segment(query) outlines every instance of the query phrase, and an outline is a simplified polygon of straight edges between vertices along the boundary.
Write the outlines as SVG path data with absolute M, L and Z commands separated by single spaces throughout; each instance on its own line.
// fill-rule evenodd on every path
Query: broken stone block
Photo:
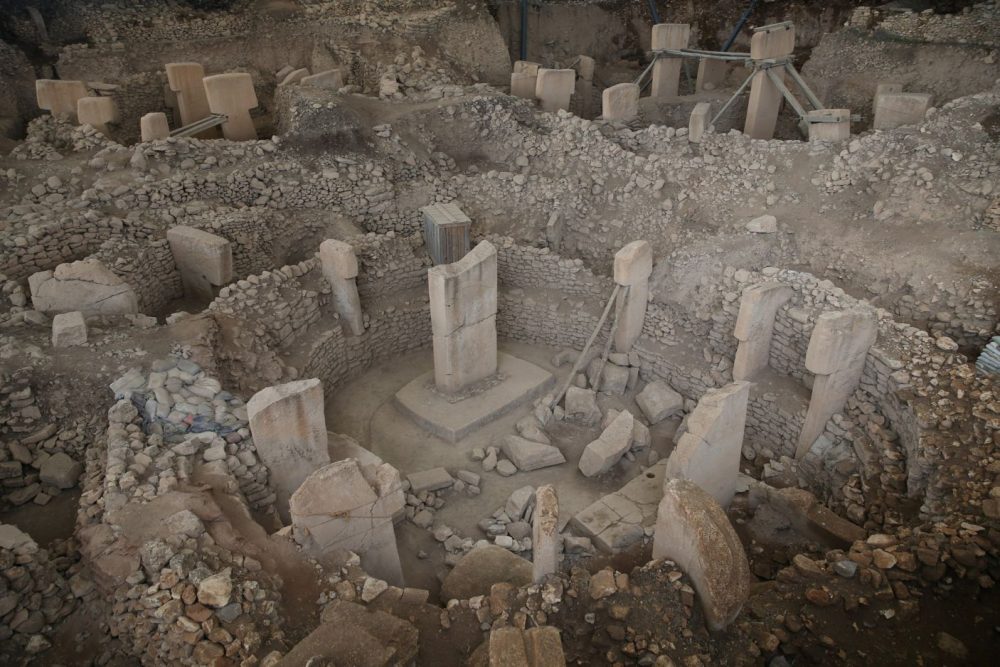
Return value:
M 546 445 L 517 436 L 509 435 L 505 437 L 501 448 L 503 452 L 518 469 L 525 472 L 564 463 L 566 459 L 559 449 L 551 445 Z
M 634 430 L 634 419 L 631 413 L 626 410 L 621 412 L 609 426 L 602 433 L 600 437 L 589 444 L 584 450 L 578 465 L 581 472 L 587 477 L 592 477 L 610 470 L 630 448 Z
M 640 93 L 638 84 L 632 83 L 620 83 L 604 89 L 602 93 L 602 116 L 604 120 L 613 121 L 632 121 L 638 114 L 638 105 Z
M 555 69 L 539 68 L 537 74 L 535 96 L 538 100 L 543 111 L 554 113 L 559 110 L 568 110 L 571 97 L 575 89 L 576 71 L 572 69 Z
M 63 452 L 59 452 L 45 459 L 39 470 L 39 479 L 44 483 L 62 489 L 69 489 L 74 487 L 83 471 L 83 463 L 74 460 Z
M 162 112 L 153 112 L 143 115 L 140 119 L 140 134 L 142 142 L 146 142 L 168 138 L 170 133 L 168 121 L 166 114 Z
M 33 306 L 38 311 L 52 313 L 79 311 L 85 316 L 135 313 L 139 311 L 138 298 L 132 287 L 95 258 L 58 265 L 54 271 L 44 271 L 31 275 L 28 280 Z
M 511 493 L 507 500 L 504 507 L 504 511 L 512 521 L 516 522 L 521 520 L 528 512 L 535 502 L 535 488 L 529 485 L 520 488 Z
M 496 583 L 503 582 L 519 587 L 531 583 L 533 572 L 531 562 L 512 553 L 506 549 L 493 545 L 482 545 L 473 549 L 463 556 L 444 580 L 441 591 L 442 600 L 466 599 L 479 595 L 489 595 L 491 587 Z
M 705 131 L 708 127 L 710 120 L 710 111 L 711 105 L 707 102 L 699 102 L 694 107 L 689 118 L 688 135 L 688 140 L 693 143 L 700 143 Z
M 755 233 L 773 233 L 777 232 L 777 220 L 775 216 L 766 214 L 753 219 L 747 223 L 746 228 L 749 231 Z
M 612 363 L 604 363 L 601 370 L 601 358 L 596 358 L 588 365 L 587 374 L 589 383 L 595 390 L 615 395 L 621 395 L 625 393 L 629 378 L 629 369 Z M 598 370 L 601 372 L 600 387 L 596 386 Z
M 87 329 L 85 320 L 82 313 L 78 311 L 56 314 L 52 321 L 52 347 L 68 347 L 87 343 Z
M 231 244 L 228 240 L 217 235 L 188 226 L 178 225 L 167 230 L 167 237 L 173 257 L 179 271 L 186 290 L 189 294 L 208 299 L 214 298 L 216 289 L 229 283 L 233 278 L 233 264 Z
M 279 662 L 280 667 L 313 667 L 317 665 L 349 665 L 353 667 L 390 667 L 413 664 L 419 650 L 419 633 L 412 623 L 386 612 L 339 599 L 328 603 L 321 614 L 319 626 L 289 651 Z
M 689 480 L 669 479 L 664 487 L 664 496 L 659 505 L 652 553 L 653 558 L 673 560 L 691 578 L 708 625 L 711 630 L 722 630 L 738 615 L 749 594 L 751 576 L 748 562 L 742 544 L 722 508 L 710 495 Z
M 924 93 L 909 93 L 897 92 L 895 93 L 883 93 L 876 97 L 872 127 L 877 130 L 892 129 L 905 125 L 921 123 L 931 105 L 932 95 Z
M 556 572 L 558 568 L 560 539 L 559 534 L 559 513 L 558 500 L 555 489 L 552 485 L 544 485 L 535 492 L 535 508 L 532 517 L 533 580 L 537 583 L 542 582 L 548 575 Z
M 566 418 L 588 425 L 596 424 L 600 420 L 601 412 L 596 401 L 596 391 L 571 386 L 567 389 L 565 397 L 565 408 Z
M 454 479 L 444 467 L 435 468 L 410 474 L 406 477 L 411 486 L 410 492 L 416 495 L 425 491 L 434 491 L 451 487 L 454 483 Z
M 119 112 L 112 97 L 91 97 L 80 98 L 77 102 L 77 116 L 80 123 L 92 126 L 106 136 L 110 136 L 108 125 L 119 122 Z
M 636 402 L 651 425 L 655 425 L 664 419 L 677 413 L 683 409 L 684 401 L 682 396 L 663 381 L 658 380 L 648 384 L 636 397 Z

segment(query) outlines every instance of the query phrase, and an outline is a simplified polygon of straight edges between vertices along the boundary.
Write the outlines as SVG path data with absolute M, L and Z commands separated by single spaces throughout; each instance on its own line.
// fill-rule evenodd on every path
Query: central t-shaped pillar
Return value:
M 782 93 L 770 78 L 766 69 L 761 68 L 753 76 L 747 110 L 744 133 L 754 139 L 773 139 L 776 123 L 783 99 Z M 794 47 L 794 26 L 786 23 L 762 28 L 755 31 L 751 39 L 751 60 L 756 61 L 785 58 L 792 54 Z M 774 70 L 780 80 L 784 83 L 785 73 L 784 67 L 775 67 Z

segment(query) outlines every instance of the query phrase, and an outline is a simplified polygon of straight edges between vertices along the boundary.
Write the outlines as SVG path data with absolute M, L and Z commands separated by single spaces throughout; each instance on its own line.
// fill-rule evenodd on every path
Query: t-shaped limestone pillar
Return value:
M 538 72 L 541 67 L 541 64 L 528 61 L 514 61 L 511 77 L 511 95 L 514 96 L 529 99 L 535 99 Z
M 535 493 L 535 507 L 532 520 L 533 580 L 537 583 L 542 582 L 546 576 L 556 572 L 558 568 L 559 548 L 559 513 L 557 493 L 552 485 L 545 485 L 538 488 Z
M 540 68 L 537 75 L 536 90 L 535 95 L 539 101 L 543 111 L 554 112 L 561 110 L 568 110 L 571 98 L 575 88 L 576 71 L 572 69 L 552 69 Z
M 868 311 L 857 309 L 845 311 L 823 313 L 819 316 L 811 336 L 806 356 L 806 368 L 815 374 L 811 399 L 796 451 L 796 458 L 801 459 L 806 455 L 832 416 L 841 410 L 860 383 L 867 355 L 877 336 L 877 326 L 874 316 Z
M 178 225 L 167 230 L 167 237 L 175 263 L 180 273 L 186 292 L 208 300 L 215 297 L 215 288 L 228 284 L 233 278 L 233 265 L 231 244 L 227 239 L 193 227 Z
M 678 93 L 680 73 L 683 59 L 678 57 L 660 56 L 655 61 L 652 72 L 652 78 L 651 97 L 661 99 L 676 97 Z M 690 26 L 686 24 L 657 24 L 652 27 L 651 50 L 668 49 L 682 49 L 687 48 L 690 35 Z
M 151 112 L 142 116 L 140 120 L 140 127 L 141 141 L 145 142 L 169 138 L 170 133 L 168 121 L 165 113 L 161 112 Z
M 749 380 L 769 365 L 770 348 L 777 309 L 791 297 L 792 291 L 790 287 L 778 282 L 765 282 L 748 287 L 743 292 L 734 333 L 739 342 L 733 369 L 733 380 Z
M 108 124 L 118 122 L 119 118 L 118 111 L 113 99 L 109 97 L 82 97 L 77 102 L 77 115 L 79 123 L 90 125 L 106 136 L 110 135 Z
M 602 93 L 602 116 L 604 120 L 612 120 L 631 121 L 638 115 L 639 85 L 632 83 L 621 83 L 604 89 Z
M 210 112 L 226 115 L 228 119 L 222 126 L 224 138 L 234 141 L 253 140 L 258 136 L 249 110 L 257 107 L 258 103 L 250 73 L 228 73 L 205 77 L 203 81 Z
M 628 244 L 617 252 L 614 259 L 614 281 L 619 285 L 629 287 L 625 298 L 625 304 L 621 311 L 615 334 L 614 345 L 616 352 L 627 353 L 641 334 L 648 300 L 648 280 L 653 268 L 652 251 L 648 242 L 640 240 Z
M 35 81 L 37 103 L 40 109 L 47 110 L 54 116 L 67 116 L 75 121 L 77 117 L 77 103 L 80 98 L 87 97 L 90 93 L 82 81 L 40 79 Z
M 448 393 L 457 392 L 496 373 L 498 364 L 496 323 L 497 301 L 497 255 L 495 247 L 487 241 L 482 241 L 462 259 L 454 263 L 435 266 L 428 271 L 428 276 L 433 339 L 435 382 L 439 390 Z
M 766 69 L 759 69 L 753 76 L 748 104 L 744 133 L 755 139 L 772 139 L 776 123 L 783 98 L 782 93 L 769 77 Z M 785 23 L 756 30 L 751 39 L 751 59 L 755 61 L 778 58 L 785 58 L 793 53 L 795 39 L 794 26 Z M 784 81 L 785 73 L 783 68 L 777 66 L 774 70 L 780 80 Z
M 270 472 L 270 483 L 277 496 L 277 508 L 284 522 L 289 520 L 289 498 L 312 472 L 330 462 L 327 446 L 327 431 L 324 413 L 324 396 L 321 382 L 317 379 L 308 379 L 265 388 L 255 394 L 246 404 L 251 433 L 257 453 Z
M 203 66 L 199 63 L 190 62 L 170 63 L 165 65 L 169 88 L 175 93 L 180 116 L 180 125 L 185 126 L 208 117 L 210 113 L 205 87 L 203 81 L 205 75 Z
M 362 311 L 356 281 L 358 273 L 358 262 L 353 248 L 350 244 L 334 239 L 328 239 L 321 244 L 319 250 L 323 274 L 333 292 L 335 309 L 350 330 L 353 335 L 360 335 L 363 331 Z

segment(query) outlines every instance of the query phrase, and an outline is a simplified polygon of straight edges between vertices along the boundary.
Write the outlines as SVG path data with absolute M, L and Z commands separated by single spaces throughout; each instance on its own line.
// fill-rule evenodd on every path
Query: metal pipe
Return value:
M 772 70 L 775 68 L 769 68 L 765 70 L 768 77 L 783 96 L 792 106 L 802 121 L 806 120 L 806 112 L 785 85 L 781 77 L 777 73 Z
M 648 0 L 649 5 L 654 24 L 658 24 L 661 23 L 660 17 L 657 9 L 655 0 Z
M 521 0 L 520 9 L 520 20 L 521 28 L 520 59 L 523 61 L 527 60 L 527 22 L 528 0 Z
M 709 126 L 715 125 L 716 122 L 749 84 L 757 72 L 753 71 L 750 75 L 740 86 L 734 93 L 724 106 L 719 111 L 709 124 Z
M 736 25 L 732 33 L 723 46 L 722 51 L 728 51 L 733 44 L 757 5 L 758 0 L 751 0 L 748 7 L 741 16 Z

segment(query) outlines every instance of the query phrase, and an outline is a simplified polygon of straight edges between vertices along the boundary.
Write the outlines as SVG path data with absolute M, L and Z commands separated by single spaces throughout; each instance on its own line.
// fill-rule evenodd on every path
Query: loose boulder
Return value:
M 651 425 L 655 424 L 681 411 L 684 403 L 683 397 L 664 382 L 659 380 L 649 383 L 636 397 L 636 402 Z
M 519 587 L 531 583 L 533 578 L 533 568 L 531 562 L 512 553 L 504 548 L 493 545 L 486 545 L 475 548 L 462 557 L 444 580 L 441 593 L 443 599 L 466 599 L 479 595 L 488 595 L 493 584 L 503 582 Z
M 612 468 L 631 447 L 634 429 L 634 417 L 629 411 L 623 410 L 602 433 L 600 437 L 589 444 L 584 450 L 578 465 L 581 472 L 587 477 L 592 477 L 606 472 Z

